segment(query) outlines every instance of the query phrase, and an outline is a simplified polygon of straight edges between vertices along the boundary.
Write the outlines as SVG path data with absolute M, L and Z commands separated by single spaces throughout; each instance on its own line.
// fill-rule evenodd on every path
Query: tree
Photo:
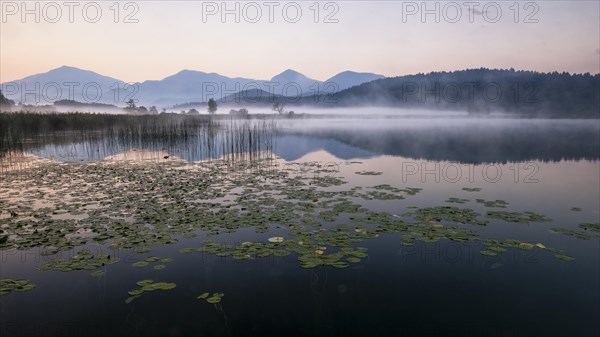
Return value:
M 188 113 L 188 114 L 193 115 L 198 115 L 200 114 L 198 110 L 193 108 L 189 110 Z
M 0 91 L 0 105 L 5 106 L 9 106 L 9 107 L 14 105 L 15 104 L 14 101 L 9 99 L 4 96 L 1 90 Z
M 143 114 L 148 112 L 148 110 L 145 106 L 141 106 L 136 110 L 139 112 Z
M 134 100 L 133 99 L 129 99 L 126 103 L 126 110 L 136 110 L 137 108 L 137 107 Z
M 153 114 L 158 114 L 158 110 L 157 110 L 156 106 L 151 106 L 149 110 L 150 113 Z
M 275 102 L 272 108 L 272 109 L 280 114 L 284 114 L 284 110 L 285 106 L 283 103 Z
M 217 104 L 215 100 L 211 98 L 208 102 L 208 112 L 211 114 L 215 114 L 217 110 Z
M 8 103 L 8 99 L 4 96 L 1 90 L 0 91 L 0 104 L 4 104 Z

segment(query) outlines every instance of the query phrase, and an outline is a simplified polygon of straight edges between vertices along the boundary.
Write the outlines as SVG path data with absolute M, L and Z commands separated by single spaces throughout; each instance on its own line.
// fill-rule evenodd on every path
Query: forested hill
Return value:
M 382 106 L 450 110 L 465 110 L 475 114 L 483 114 L 491 112 L 506 112 L 529 116 L 592 117 L 600 117 L 600 75 L 559 73 L 542 73 L 530 71 L 496 70 L 482 68 L 450 72 L 436 72 L 380 79 L 349 88 L 332 95 L 322 94 L 318 96 L 305 97 L 297 102 L 301 104 L 337 107 L 342 106 Z

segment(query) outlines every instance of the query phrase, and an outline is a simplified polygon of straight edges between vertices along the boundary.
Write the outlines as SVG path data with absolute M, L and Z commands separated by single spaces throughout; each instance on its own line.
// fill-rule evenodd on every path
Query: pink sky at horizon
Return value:
M 342 71 L 349 70 L 395 76 L 422 72 L 459 70 L 469 68 L 510 68 L 548 72 L 600 73 L 600 3 L 596 1 L 561 2 L 553 1 L 521 2 L 517 8 L 513 2 L 480 2 L 474 13 L 464 3 L 430 2 L 427 8 L 419 7 L 421 2 L 391 1 L 371 2 L 359 1 L 323 2 L 276 2 L 272 8 L 263 2 L 228 2 L 225 8 L 220 7 L 221 2 L 137 2 L 125 9 L 126 2 L 120 2 L 117 11 L 112 2 L 76 2 L 71 19 L 68 7 L 61 2 L 54 2 L 59 8 L 46 2 L 30 1 L 25 5 L 33 11 L 23 17 L 21 2 L 2 0 L 0 17 L 0 82 L 4 83 L 67 65 L 92 71 L 129 82 L 162 79 L 184 69 L 214 72 L 231 77 L 269 79 L 287 69 L 293 69 L 317 80 L 324 80 Z M 235 13 L 226 14 L 224 23 L 221 16 L 225 9 L 234 9 L 237 3 L 240 23 L 235 22 Z M 427 9 L 435 9 L 437 3 L 440 9 L 421 16 Z M 502 11 L 495 22 L 494 14 L 498 7 Z M 93 17 L 96 8 L 101 9 L 101 16 Z M 128 17 L 139 22 L 126 23 Z M 456 21 L 457 8 L 462 16 Z M 263 16 L 256 16 L 258 7 Z M 295 17 L 298 7 L 302 13 Z

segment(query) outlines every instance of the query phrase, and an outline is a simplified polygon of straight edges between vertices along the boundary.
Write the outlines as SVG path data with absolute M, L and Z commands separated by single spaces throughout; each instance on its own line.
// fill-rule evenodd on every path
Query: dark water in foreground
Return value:
M 443 239 L 436 242 L 416 241 L 413 246 L 400 245 L 406 232 L 383 233 L 355 244 L 368 249 L 368 257 L 343 269 L 324 266 L 308 269 L 300 268 L 297 254 L 241 260 L 205 253 L 181 254 L 179 248 L 200 247 L 206 233 L 200 230 L 192 239 L 177 234 L 178 243 L 154 246 L 151 252 L 140 253 L 93 242 L 61 252 L 60 257 L 68 259 L 82 248 L 119 257 L 121 262 L 105 267 L 106 275 L 97 278 L 90 276 L 91 269 L 67 272 L 35 270 L 54 256 L 42 256 L 40 248 L 1 250 L 0 278 L 27 279 L 38 286 L 29 292 L 13 292 L 0 298 L 1 336 L 396 336 L 600 336 L 600 234 L 580 229 L 579 223 L 600 223 L 600 127 L 596 121 L 452 120 L 395 120 L 314 120 L 278 122 L 279 130 L 261 156 L 280 156 L 275 165 L 281 170 L 309 181 L 320 174 L 300 168 L 297 163 L 316 162 L 332 170 L 324 175 L 345 180 L 344 185 L 324 188 L 329 191 L 388 184 L 392 186 L 423 188 L 418 194 L 392 200 L 352 199 L 369 210 L 401 216 L 415 207 L 452 206 L 471 209 L 483 215 L 488 211 L 535 212 L 553 220 L 544 222 L 517 223 L 491 218 L 486 226 L 463 224 L 457 226 L 478 232 L 481 237 L 499 240 L 514 239 L 563 250 L 573 261 L 562 261 L 542 249 L 510 249 L 496 256 L 482 256 L 483 242 L 459 242 Z M 62 143 L 31 144 L 27 154 L 73 165 L 92 165 L 97 161 L 145 161 L 153 165 L 162 161 L 194 161 L 233 154 L 228 148 L 217 144 L 207 151 L 205 141 L 188 140 L 166 144 L 112 144 L 75 140 Z M 266 241 L 275 236 L 289 237 L 288 228 L 274 220 L 266 233 L 259 233 L 251 226 L 209 237 L 215 241 L 233 243 Z M 143 278 L 177 283 L 175 290 L 149 292 L 127 304 L 128 293 Z M 5 156 L 0 187 L 0 199 L 6 207 L 20 203 L 7 187 L 20 179 Z M 151 255 L 174 258 L 164 270 L 131 267 L 133 263 Z M 195 298 L 205 291 L 226 294 L 217 306 Z M 487 208 L 475 199 L 508 201 L 508 208 Z M 585 239 L 549 231 L 557 227 L 592 235 Z M 16 165 L 23 170 L 43 168 L 45 164 L 37 160 Z M 4 210 L 0 215 L 0 226 L 10 226 L 12 219 Z M 445 202 L 450 198 L 469 199 L 461 204 Z M 356 225 L 343 217 L 334 223 Z M 447 226 L 452 223 L 443 220 L 430 223 Z M 481 188 L 472 193 L 462 188 Z M 323 229 L 334 225 L 323 222 Z

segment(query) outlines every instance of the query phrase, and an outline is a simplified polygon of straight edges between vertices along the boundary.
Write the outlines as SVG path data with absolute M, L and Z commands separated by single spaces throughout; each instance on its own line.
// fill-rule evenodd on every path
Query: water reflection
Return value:
M 468 119 L 464 118 L 446 119 L 398 119 L 376 120 L 320 120 L 302 121 L 285 125 L 282 133 L 286 135 L 280 143 L 296 145 L 277 149 L 277 154 L 287 159 L 296 159 L 306 154 L 299 151 L 303 149 L 308 152 L 323 149 L 342 159 L 363 158 L 384 155 L 402 156 L 413 159 L 442 160 L 464 163 L 499 163 L 529 161 L 596 160 L 600 159 L 600 122 L 595 120 L 578 120 Z
M 107 129 L 101 131 L 89 132 L 53 133 L 20 140 L 13 142 L 18 146 L 6 147 L 0 153 L 0 168 L 5 171 L 31 161 L 31 158 L 45 158 L 63 162 L 84 162 L 100 160 L 150 160 L 179 159 L 191 162 L 221 158 L 235 160 L 259 158 L 266 153 L 271 153 L 273 149 L 273 139 L 276 133 L 276 126 L 275 122 L 259 121 L 254 122 L 233 120 L 215 124 L 192 125 L 175 130 L 172 134 L 165 130 L 146 132 L 135 132 Z
M 238 121 L 216 127 L 195 127 L 168 137 L 60 134 L 37 142 L 23 142 L 20 150 L 4 151 L 4 170 L 20 170 L 50 161 L 75 162 L 99 160 L 124 161 L 195 161 L 221 157 L 231 158 L 231 162 L 205 162 L 165 171 L 169 165 L 148 165 L 103 163 L 87 165 L 53 165 L 54 175 L 44 173 L 24 179 L 8 174 L 0 202 L 4 210 L 14 209 L 20 214 L 11 222 L 9 212 L 0 214 L 13 231 L 28 231 L 16 223 L 28 207 L 61 225 L 67 214 L 92 213 L 101 221 L 87 224 L 80 214 L 69 226 L 94 225 L 96 229 L 112 223 L 111 231 L 121 243 L 148 236 L 147 224 L 169 231 L 218 224 L 228 231 L 209 238 L 232 244 L 265 241 L 272 236 L 283 236 L 297 227 L 281 220 L 311 211 L 320 198 L 304 200 L 296 192 L 313 190 L 314 185 L 295 186 L 296 176 L 311 177 L 344 177 L 347 183 L 326 190 L 364 188 L 361 193 L 379 185 L 423 188 L 422 192 L 400 199 L 359 201 L 366 209 L 400 216 L 414 207 L 453 206 L 446 201 L 451 197 L 470 199 L 459 207 L 470 208 L 484 215 L 489 209 L 476 200 L 507 200 L 511 211 L 531 211 L 551 217 L 555 221 L 530 224 L 493 221 L 487 226 L 465 225 L 485 238 L 516 239 L 566 250 L 576 259 L 566 264 L 550 255 L 527 250 L 517 250 L 492 258 L 479 254 L 482 246 L 450 241 L 402 246 L 402 233 L 388 233 L 360 242 L 369 250 L 369 258 L 346 269 L 301 269 L 295 256 L 236 261 L 210 255 L 181 254 L 179 248 L 198 247 L 206 237 L 206 229 L 196 236 L 177 236 L 177 243 L 154 246 L 151 252 L 140 250 L 140 254 L 88 241 L 84 248 L 94 248 L 121 258 L 122 262 L 111 266 L 106 279 L 94 279 L 87 271 L 62 273 L 36 271 L 36 265 L 50 261 L 38 251 L 4 251 L 6 277 L 33 279 L 38 286 L 37 290 L 2 298 L 2 326 L 45 328 L 50 321 L 59 325 L 79 317 L 84 329 L 98 322 L 99 328 L 89 335 L 165 336 L 179 330 L 180 335 L 240 335 L 252 331 L 259 335 L 280 335 L 293 319 L 300 334 L 337 335 L 352 330 L 358 335 L 373 335 L 375 326 L 381 335 L 397 335 L 407 331 L 411 335 L 591 335 L 598 330 L 598 262 L 598 240 L 582 240 L 548 231 L 553 226 L 576 230 L 580 223 L 598 222 L 599 190 L 597 152 L 598 145 L 597 126 L 577 121 L 503 121 L 501 125 L 480 122 L 394 120 L 362 122 L 355 120 L 290 120 L 277 127 L 261 121 Z M 482 164 L 466 165 L 458 182 L 444 168 L 449 164 L 436 158 L 469 162 L 501 162 L 518 158 L 535 161 L 536 173 L 530 177 L 525 165 L 497 165 L 500 180 Z M 274 153 L 289 161 L 334 163 L 335 171 L 322 173 L 320 166 L 306 171 L 286 161 L 281 167 L 256 167 L 233 161 L 264 157 Z M 148 295 L 128 305 L 123 301 L 139 279 L 153 279 L 177 283 L 176 291 Z M 132 263 L 151 255 L 176 258 L 164 271 L 133 269 Z M 294 197 L 279 200 L 263 194 L 265 183 L 255 177 L 280 177 L 279 172 L 294 174 L 272 187 Z M 195 298 L 204 291 L 221 291 L 227 294 L 222 312 Z M 225 188 L 232 194 L 214 199 L 203 208 L 197 199 Z M 115 215 L 133 222 L 133 213 L 139 226 L 126 233 L 114 219 Z M 37 310 L 59 302 L 67 303 L 62 311 Z M 116 171 L 85 171 L 104 164 L 121 168 Z M 324 234 L 331 222 L 307 228 Z M 367 158 L 357 163 L 340 163 L 338 159 Z M 246 213 L 229 208 L 236 203 L 244 204 Z M 13 198 L 29 194 L 31 205 Z M 85 238 L 88 232 L 76 231 L 72 238 Z M 76 255 L 74 248 L 60 257 L 67 259 Z M 220 208 L 214 217 L 204 217 L 216 206 Z M 357 171 L 381 172 L 377 175 L 358 175 Z M 358 225 L 344 216 L 340 221 L 351 226 Z M 478 193 L 466 191 L 463 187 L 481 187 Z M 272 224 L 266 233 L 258 223 Z M 127 188 L 112 182 L 128 180 Z M 293 200 L 294 208 L 279 208 Z M 408 175 L 403 167 L 417 168 Z M 500 322 L 512 322 L 513 326 L 496 325 Z M 549 313 L 561 317 L 549 321 Z M 560 292 L 565 284 L 576 285 Z M 249 219 L 250 209 L 259 211 Z M 65 335 L 51 330 L 47 335 Z M 584 211 L 570 211 L 574 205 Z M 348 227 L 351 234 L 359 228 Z M 399 326 L 398 317 L 406 318 Z
M 168 133 L 154 131 L 150 133 L 118 132 L 112 130 L 108 132 L 53 134 L 49 136 L 25 139 L 9 150 L 0 151 L 0 158 L 11 161 L 19 153 L 30 153 L 36 156 L 63 161 L 90 161 L 122 157 L 133 158 L 136 151 L 144 151 L 146 160 L 149 153 L 154 153 L 154 159 L 159 160 L 166 157 L 176 157 L 186 161 L 198 161 L 224 157 L 251 156 L 256 153 L 272 152 L 288 161 L 296 160 L 313 152 L 324 150 L 337 158 L 346 160 L 376 157 L 382 155 L 400 156 L 405 158 L 466 163 L 500 163 L 533 161 L 554 162 L 564 160 L 598 160 L 600 156 L 600 122 L 593 120 L 570 120 L 476 119 L 457 118 L 451 119 L 330 119 L 315 118 L 278 121 L 255 120 L 247 121 L 220 121 L 218 125 L 208 124 L 187 126 Z

